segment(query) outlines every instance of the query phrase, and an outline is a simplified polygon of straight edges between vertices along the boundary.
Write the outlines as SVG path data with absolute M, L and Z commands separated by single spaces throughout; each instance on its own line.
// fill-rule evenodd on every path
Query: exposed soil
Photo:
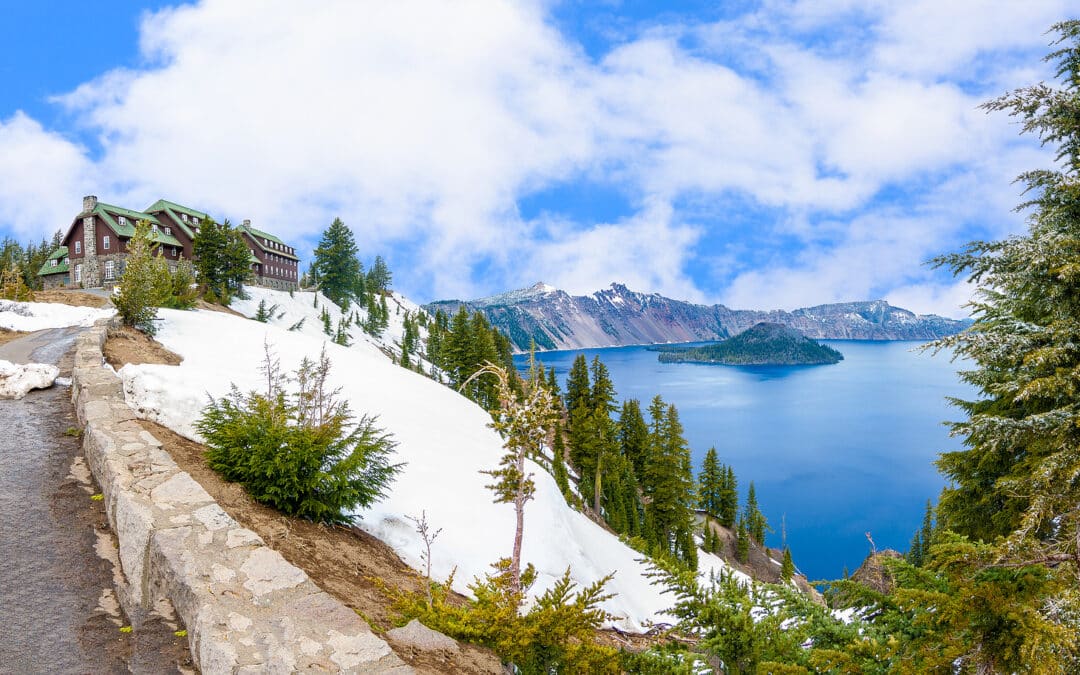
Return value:
M 754 579 L 768 583 L 781 583 L 781 565 L 775 561 L 782 560 L 783 552 L 778 549 L 768 549 L 751 541 L 748 560 L 744 563 L 737 560 L 737 533 L 709 518 L 709 523 L 720 539 L 722 547 L 718 555 L 733 567 L 749 575 Z M 793 578 L 800 591 L 809 596 L 816 602 L 823 603 L 824 601 L 821 595 L 808 581 L 804 576 L 796 574 Z
M 53 289 L 55 290 L 34 291 L 34 302 L 53 303 L 98 308 L 107 307 L 110 303 L 110 299 L 104 296 L 77 290 Z
M 245 527 L 259 534 L 269 546 L 278 551 L 291 563 L 302 569 L 323 589 L 357 612 L 379 635 L 393 627 L 395 618 L 386 595 L 377 584 L 378 579 L 389 587 L 422 592 L 424 582 L 421 576 L 409 567 L 384 543 L 355 527 L 328 526 L 286 516 L 251 499 L 239 484 L 226 482 L 208 467 L 203 454 L 205 448 L 155 423 L 143 421 L 142 426 L 159 439 L 178 465 L 204 487 L 223 509 Z M 395 645 L 395 652 L 420 673 L 502 673 L 502 668 L 498 658 L 489 650 L 462 643 L 460 652 L 453 654 L 421 652 Z
M 178 365 L 182 362 L 182 358 L 140 331 L 126 327 L 110 328 L 104 348 L 104 355 L 106 360 L 114 369 L 118 369 L 127 364 L 151 364 Z
M 23 337 L 29 333 L 15 331 L 0 327 L 0 344 L 4 344 Z
M 195 308 L 200 309 L 219 312 L 229 314 L 243 318 L 247 318 L 246 316 L 224 305 L 210 303 L 201 298 L 196 301 Z

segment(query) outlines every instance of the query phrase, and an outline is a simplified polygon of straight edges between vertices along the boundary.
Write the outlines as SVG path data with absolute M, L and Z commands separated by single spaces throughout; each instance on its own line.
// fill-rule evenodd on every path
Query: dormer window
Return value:
M 188 222 L 188 215 L 183 213 L 182 212 L 181 217 L 184 222 Z
M 54 267 L 58 266 L 58 260 L 55 259 L 51 261 L 51 266 Z
M 118 222 L 120 226 L 125 226 L 127 221 L 125 217 L 123 216 L 118 216 Z
M 171 228 L 169 227 L 165 227 L 164 229 L 164 233 L 171 236 Z

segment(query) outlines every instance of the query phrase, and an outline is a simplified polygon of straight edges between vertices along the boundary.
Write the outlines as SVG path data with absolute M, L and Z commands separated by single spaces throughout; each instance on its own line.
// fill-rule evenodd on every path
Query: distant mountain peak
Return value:
M 564 349 L 721 340 L 741 332 L 764 320 L 792 328 L 813 339 L 931 340 L 962 331 L 970 323 L 932 315 L 918 315 L 908 310 L 890 305 L 885 299 L 827 304 L 787 311 L 733 310 L 723 305 L 704 305 L 668 298 L 657 293 L 637 293 L 618 281 L 589 295 L 573 296 L 541 281 L 532 286 L 467 302 L 441 301 L 426 305 L 429 310 L 455 311 L 462 303 L 471 311 L 481 311 L 491 323 L 505 332 L 518 350 L 526 350 L 533 341 L 541 349 Z

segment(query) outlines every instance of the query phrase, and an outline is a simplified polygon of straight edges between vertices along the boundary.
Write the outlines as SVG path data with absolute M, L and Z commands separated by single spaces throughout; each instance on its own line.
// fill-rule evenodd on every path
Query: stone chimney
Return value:
M 242 222 L 242 227 L 246 228 L 250 228 L 251 224 L 251 220 L 249 219 L 244 219 Z
M 98 200 L 96 196 L 93 195 L 83 196 L 83 204 L 82 213 L 88 213 L 94 210 L 97 204 Z

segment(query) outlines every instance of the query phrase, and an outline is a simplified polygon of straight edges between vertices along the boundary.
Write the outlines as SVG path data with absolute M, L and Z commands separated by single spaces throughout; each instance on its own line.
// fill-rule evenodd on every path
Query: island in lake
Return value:
M 844 358 L 839 351 L 819 343 L 784 325 L 774 323 L 762 322 L 720 343 L 691 347 L 659 347 L 659 361 L 665 363 L 710 363 L 731 365 L 813 365 L 836 364 Z

